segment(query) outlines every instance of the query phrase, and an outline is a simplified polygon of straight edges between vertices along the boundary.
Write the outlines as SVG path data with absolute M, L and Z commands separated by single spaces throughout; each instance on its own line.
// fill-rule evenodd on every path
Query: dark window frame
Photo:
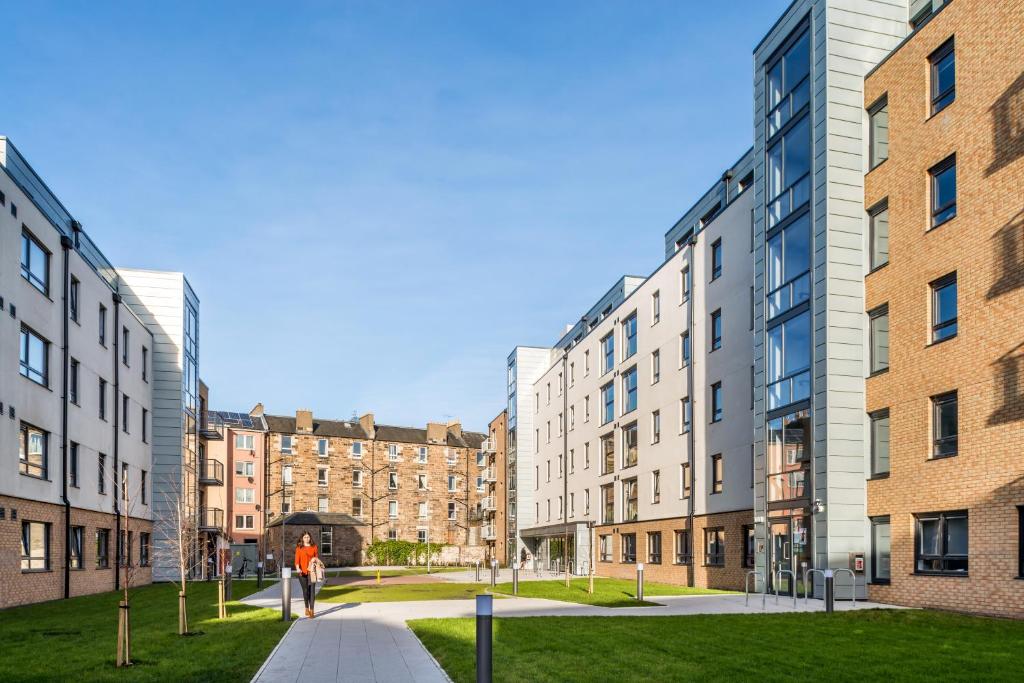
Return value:
M 725 567 L 726 561 L 725 532 L 724 527 L 711 527 L 705 529 L 704 534 L 705 541 L 704 546 L 705 566 Z
M 85 526 L 72 526 L 70 537 L 70 570 L 80 570 L 84 569 L 84 540 Z
M 23 226 L 22 231 L 22 251 L 20 259 L 20 268 L 21 276 L 34 288 L 45 296 L 49 297 L 50 289 L 50 276 L 52 252 L 29 230 Z M 45 276 L 42 281 L 32 272 L 33 268 L 32 251 L 31 246 L 35 246 L 41 253 L 44 261 Z M 26 250 L 26 244 L 31 245 Z
M 72 276 L 70 277 L 69 292 L 69 313 L 71 321 L 78 323 L 79 321 L 79 288 L 80 282 L 76 277 Z
M 959 418 L 958 392 L 954 390 L 930 397 L 932 426 L 931 427 L 931 452 L 930 459 L 939 459 L 958 456 Z M 957 430 L 956 434 L 940 436 L 941 423 L 941 408 L 953 404 L 956 411 Z M 951 443 L 953 447 L 953 451 L 940 452 L 944 446 Z
M 914 574 L 921 575 L 948 576 L 967 576 L 969 572 L 970 542 L 970 522 L 968 510 L 957 510 L 927 513 L 918 513 L 914 515 L 915 524 L 914 547 Z M 948 521 L 951 519 L 965 519 L 967 523 L 967 540 L 968 552 L 964 555 L 949 552 Z M 942 546 L 939 554 L 930 554 L 922 553 L 922 521 L 934 520 L 938 522 L 938 532 Z M 943 566 L 939 569 L 920 569 L 921 561 L 930 562 L 938 562 Z M 964 569 L 950 569 L 949 564 L 963 562 Z
M 742 551 L 743 549 L 743 568 L 751 568 L 755 566 L 756 558 L 756 537 L 754 525 L 743 525 Z
M 95 565 L 96 569 L 110 569 L 109 547 L 110 541 L 110 529 L 97 529 L 95 535 L 95 546 L 96 550 Z
M 889 320 L 889 307 L 888 302 L 875 308 L 868 312 L 869 324 L 869 377 L 889 371 L 890 365 L 890 360 L 888 356 L 888 351 L 891 347 L 891 338 Z M 886 320 L 887 349 L 886 358 L 883 366 L 881 360 L 876 357 L 874 336 L 875 332 L 874 325 L 876 320 L 882 318 L 883 316 Z
M 722 309 L 720 308 L 710 313 L 710 322 L 709 327 L 711 336 L 710 347 L 710 352 L 721 349 L 723 336 L 722 324 Z
M 886 92 L 873 104 L 868 108 L 869 128 L 869 171 L 874 169 L 888 159 L 888 135 L 885 142 L 886 150 L 884 156 L 879 157 L 876 150 L 877 137 L 876 132 L 876 116 L 884 110 L 886 118 L 888 115 L 888 95 Z M 886 130 L 888 130 L 888 119 L 887 117 Z
M 886 423 L 887 429 L 891 429 L 890 420 L 890 408 L 883 408 L 869 413 L 869 426 L 870 472 L 871 478 L 884 478 L 889 476 L 891 469 L 891 436 L 887 448 L 889 452 L 886 457 L 887 464 L 885 470 L 878 468 L 878 445 L 876 431 L 876 427 L 883 419 Z
M 711 243 L 711 281 L 714 281 L 721 277 L 723 268 L 723 257 L 722 238 L 720 237 Z
M 955 101 L 956 97 L 955 54 L 955 38 L 951 37 L 929 55 L 929 84 L 930 96 L 931 116 L 936 115 Z M 947 88 L 939 91 L 939 71 L 947 58 L 951 58 L 954 71 L 952 82 Z
M 938 227 L 954 219 L 957 214 L 957 196 L 958 192 L 957 183 L 957 160 L 955 152 L 936 164 L 929 169 L 930 195 L 929 200 L 931 221 L 930 230 Z M 941 177 L 950 170 L 953 174 L 953 199 L 937 205 L 938 197 L 938 188 Z
M 869 267 L 872 272 L 888 264 L 890 259 L 888 244 L 889 239 L 888 228 L 889 223 L 888 216 L 889 209 L 888 196 L 877 203 L 868 210 L 869 222 Z M 885 222 L 886 226 L 886 249 L 884 259 L 879 256 L 879 251 L 877 247 L 878 225 L 878 218 L 884 214 L 886 218 Z
M 636 564 L 636 535 L 635 531 L 630 533 L 624 533 L 620 535 L 620 563 L 625 564 Z M 632 552 L 631 554 L 627 552 L 627 538 L 632 538 Z
M 889 515 L 871 517 L 871 584 L 887 585 L 891 583 L 891 520 Z M 889 577 L 884 577 L 880 576 L 879 565 L 879 554 L 877 550 L 876 529 L 881 526 L 888 526 L 890 529 L 890 558 Z
M 710 388 L 711 394 L 711 398 L 710 402 L 711 408 L 711 423 L 721 422 L 724 418 L 724 406 L 722 405 L 724 397 L 721 394 L 723 385 L 721 379 L 719 381 L 712 383 Z
M 51 342 L 27 325 L 22 324 L 19 333 L 19 371 L 22 376 L 40 386 L 49 388 L 49 373 L 50 365 L 49 361 Z M 32 366 L 30 350 L 32 337 L 43 344 L 42 369 Z
M 51 523 L 32 520 L 22 520 L 20 551 L 20 563 L 21 573 L 28 573 L 47 572 L 51 570 L 51 554 L 50 550 L 51 532 Z M 43 535 L 43 555 L 39 557 L 31 554 L 31 529 L 35 526 L 41 526 Z M 33 564 L 41 562 L 42 566 L 33 566 Z
M 647 562 L 651 564 L 656 564 L 660 565 L 662 562 L 662 533 L 659 531 L 649 531 L 647 534 Z M 656 552 L 653 548 L 653 545 L 657 545 Z M 656 538 L 656 543 L 651 542 Z
M 21 422 L 19 426 L 19 475 L 44 480 L 49 480 L 49 457 L 50 433 L 27 422 Z M 42 445 L 41 464 L 32 464 L 29 459 L 29 437 L 32 432 L 41 435 Z
M 688 565 L 692 564 L 690 533 L 688 529 L 675 529 L 674 533 L 675 553 L 674 564 L 679 565 Z
M 722 453 L 710 455 L 711 467 L 711 488 L 710 495 L 721 494 L 724 488 L 724 463 Z
M 956 288 L 954 301 L 957 314 L 946 320 L 938 321 L 939 309 L 939 295 L 941 291 L 951 286 L 957 288 L 957 273 L 954 271 L 930 283 L 930 303 L 931 307 L 930 316 L 931 324 L 930 335 L 932 344 L 957 337 L 958 331 L 958 313 L 959 303 L 958 298 L 959 292 Z

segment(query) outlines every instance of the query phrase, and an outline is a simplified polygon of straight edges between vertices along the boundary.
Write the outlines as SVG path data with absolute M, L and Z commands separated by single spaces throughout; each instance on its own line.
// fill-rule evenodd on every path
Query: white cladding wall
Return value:
M 57 504 L 61 502 L 62 463 L 63 331 L 63 251 L 59 232 L 4 172 L 0 172 L 0 187 L 7 201 L 0 209 L 0 291 L 5 307 L 0 319 L 0 402 L 4 403 L 0 423 L 0 493 Z M 120 324 L 127 329 L 130 342 L 129 366 L 124 366 L 115 351 L 114 304 L 113 292 L 91 266 L 72 248 L 68 253 L 69 276 L 78 281 L 78 320 L 68 322 L 69 373 L 72 359 L 78 362 L 77 400 L 68 405 L 68 440 L 70 457 L 72 442 L 78 445 L 78 486 L 69 481 L 69 499 L 73 507 L 113 513 L 116 470 L 114 464 L 114 413 L 122 408 L 121 395 L 129 396 L 129 433 L 118 429 L 118 459 L 128 465 L 129 492 L 134 500 L 129 513 L 136 517 L 151 518 L 150 507 L 138 496 L 142 473 L 152 470 L 150 446 L 142 440 L 143 411 L 151 414 L 151 384 L 143 380 L 142 347 L 153 348 L 152 336 L 140 320 L 121 305 Z M 44 480 L 18 475 L 19 432 L 22 421 L 47 432 L 48 478 Z M 48 341 L 48 388 L 42 387 L 19 374 L 20 332 L 23 324 Z M 22 231 L 28 231 L 49 253 L 49 293 L 45 296 L 22 277 L 20 269 Z M 106 420 L 99 418 L 100 377 L 106 380 Z M 106 306 L 106 346 L 100 343 L 99 306 Z M 99 492 L 99 456 L 106 454 L 105 492 Z M 122 394 L 114 394 L 114 368 L 118 363 Z M 12 205 L 17 207 L 17 218 L 12 215 Z M 16 419 L 9 417 L 13 407 Z
M 752 273 L 750 242 L 752 193 L 744 193 L 700 232 L 692 266 L 692 295 L 689 302 L 682 302 L 682 270 L 689 265 L 689 249 L 679 250 L 568 353 L 564 371 L 561 352 L 552 354 L 550 365 L 532 387 L 520 381 L 520 395 L 530 391 L 531 403 L 535 403 L 529 440 L 537 441 L 531 469 L 526 471 L 527 434 L 520 435 L 521 506 L 532 495 L 531 515 L 537 514 L 534 528 L 562 522 L 558 502 L 565 494 L 563 477 L 568 469 L 568 496 L 562 503 L 568 507 L 569 522 L 600 521 L 600 486 L 615 486 L 615 521 L 622 520 L 622 481 L 636 477 L 639 485 L 638 514 L 640 521 L 687 515 L 687 502 L 681 498 L 681 467 L 688 455 L 687 435 L 681 431 L 681 398 L 694 398 L 693 424 L 695 444 L 695 515 L 747 509 L 752 506 L 751 458 L 752 418 L 750 383 L 752 360 L 750 304 Z M 687 385 L 687 370 L 681 364 L 681 335 L 687 330 L 690 305 L 694 316 L 691 356 L 694 360 L 694 390 Z M 638 430 L 638 461 L 636 466 L 623 467 L 622 428 L 636 423 Z M 723 384 L 724 414 L 722 421 L 711 424 L 708 406 L 711 383 Z M 637 368 L 637 408 L 625 414 L 624 373 Z M 610 435 L 614 438 L 616 462 L 614 471 L 601 475 L 601 438 Z M 625 340 L 622 325 L 634 312 L 637 317 L 637 352 L 624 359 Z M 711 312 L 721 309 L 723 323 L 722 348 L 709 353 Z M 723 492 L 710 493 L 711 455 L 722 454 L 724 465 Z M 615 418 L 602 425 L 602 387 L 610 383 L 615 385 Z M 609 372 L 602 372 L 602 341 L 610 332 L 615 338 L 615 364 Z M 722 239 L 723 267 L 721 276 L 711 281 L 711 244 Z M 655 471 L 660 476 L 660 502 L 655 503 L 651 494 Z M 653 443 L 653 411 L 660 414 L 660 441 Z M 660 379 L 653 383 L 652 362 L 656 351 L 660 361 Z M 654 323 L 653 293 L 658 292 L 660 320 Z M 560 413 L 568 430 L 565 445 L 560 430 Z M 559 459 L 565 447 L 569 454 L 559 474 Z M 559 375 L 565 374 L 567 395 L 563 398 Z M 536 480 L 536 490 L 528 486 L 526 477 Z M 520 529 L 532 526 L 524 522 L 522 507 Z

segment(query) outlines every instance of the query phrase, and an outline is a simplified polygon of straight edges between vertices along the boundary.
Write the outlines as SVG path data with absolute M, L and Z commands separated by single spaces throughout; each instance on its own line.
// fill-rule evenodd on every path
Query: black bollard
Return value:
M 825 579 L 825 609 L 826 613 L 832 613 L 834 610 L 834 576 L 832 570 L 829 569 L 824 571 Z
M 493 628 L 492 624 L 493 612 L 493 595 L 477 595 L 476 601 L 476 683 L 492 683 L 492 646 Z
M 282 568 L 282 621 L 291 622 L 291 568 Z

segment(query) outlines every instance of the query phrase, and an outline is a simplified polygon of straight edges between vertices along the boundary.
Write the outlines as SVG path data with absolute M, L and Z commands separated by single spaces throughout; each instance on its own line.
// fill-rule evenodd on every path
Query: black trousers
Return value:
M 308 574 L 299 573 L 298 577 L 302 590 L 304 603 L 306 608 L 311 610 L 314 609 L 314 602 L 315 598 L 314 583 L 309 580 Z

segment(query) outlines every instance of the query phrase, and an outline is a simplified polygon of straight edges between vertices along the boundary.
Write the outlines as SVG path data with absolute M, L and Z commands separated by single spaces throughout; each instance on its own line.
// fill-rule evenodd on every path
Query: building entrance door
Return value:
M 803 591 L 799 583 L 801 563 L 809 561 L 809 515 L 799 513 L 791 516 L 770 520 L 771 548 L 772 559 L 770 563 L 771 571 L 770 581 L 774 591 L 777 586 L 779 594 L 792 595 L 793 590 Z M 781 570 L 792 572 L 794 574 L 777 574 Z M 794 586 L 794 577 L 798 581 Z

